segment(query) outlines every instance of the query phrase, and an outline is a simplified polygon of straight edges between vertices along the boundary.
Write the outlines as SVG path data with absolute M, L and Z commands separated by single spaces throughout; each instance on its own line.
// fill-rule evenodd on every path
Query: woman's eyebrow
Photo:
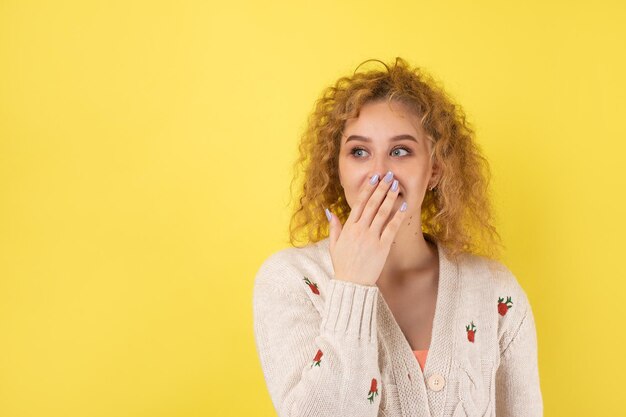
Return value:
M 400 134 L 402 135 L 397 135 L 390 138 L 389 140 L 392 141 L 407 140 L 411 140 L 417 143 L 418 142 L 415 137 L 412 136 L 408 134 Z M 345 143 L 346 143 L 352 140 L 357 140 L 366 142 L 370 142 L 373 140 L 370 138 L 359 135 L 350 135 L 347 139 Z

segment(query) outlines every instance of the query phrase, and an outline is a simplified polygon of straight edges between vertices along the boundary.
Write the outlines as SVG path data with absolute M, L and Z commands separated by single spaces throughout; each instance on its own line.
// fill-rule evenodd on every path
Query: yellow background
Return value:
M 398 55 L 431 72 L 464 107 L 493 169 L 493 188 L 500 230 L 508 249 L 504 260 L 528 293 L 537 319 L 541 382 L 546 416 L 623 415 L 626 380 L 624 277 L 624 215 L 626 111 L 625 9 L 621 2 L 465 1 L 395 1 L 366 3 L 359 1 L 271 2 L 143 1 L 5 1 L 0 1 L 0 415 L 4 417 L 42 416 L 275 416 L 254 346 L 251 303 L 253 278 L 261 262 L 271 253 L 287 246 L 288 192 L 291 165 L 305 120 L 322 89 L 369 57 L 390 61 Z

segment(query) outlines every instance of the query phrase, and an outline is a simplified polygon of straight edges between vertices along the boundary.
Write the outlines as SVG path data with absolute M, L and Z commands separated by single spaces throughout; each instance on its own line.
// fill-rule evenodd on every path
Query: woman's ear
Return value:
M 434 148 L 435 144 L 432 140 L 428 142 L 428 148 L 430 156 L 431 166 L 431 177 L 428 183 L 428 188 L 431 189 L 438 185 L 442 175 L 442 171 L 439 163 L 435 155 L 435 151 Z
M 441 171 L 439 163 L 435 160 L 432 167 L 431 172 L 431 178 L 428 185 L 429 189 L 437 186 L 438 185 L 441 178 Z

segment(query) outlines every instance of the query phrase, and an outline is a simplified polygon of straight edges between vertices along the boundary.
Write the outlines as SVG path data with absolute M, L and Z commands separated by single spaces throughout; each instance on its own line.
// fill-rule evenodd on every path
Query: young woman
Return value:
M 323 416 L 432 416 L 505 417 L 542 416 L 543 408 L 539 379 L 535 321 L 529 300 L 513 274 L 497 258 L 499 237 L 493 225 L 488 193 L 489 168 L 460 107 L 427 74 L 398 57 L 393 65 L 341 78 L 322 93 L 303 136 L 298 163 L 305 178 L 291 226 L 291 247 L 272 254 L 262 264 L 255 278 L 253 303 L 256 346 L 272 402 L 280 417 Z M 295 244 L 298 232 L 306 231 L 304 246 Z

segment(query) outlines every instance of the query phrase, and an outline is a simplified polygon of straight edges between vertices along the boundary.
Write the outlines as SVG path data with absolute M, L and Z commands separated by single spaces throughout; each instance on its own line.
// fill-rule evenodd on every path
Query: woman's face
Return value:
M 359 189 L 377 172 L 381 179 L 389 171 L 393 171 L 393 178 L 399 181 L 399 196 L 394 203 L 396 211 L 403 201 L 407 201 L 407 212 L 421 213 L 421 207 L 426 190 L 432 185 L 436 184 L 435 178 L 430 179 L 435 172 L 430 157 L 431 145 L 424 132 L 417 115 L 409 110 L 407 106 L 397 101 L 388 102 L 384 99 L 364 104 L 358 117 L 346 121 L 339 151 L 339 176 L 348 204 L 352 209 L 358 202 Z

